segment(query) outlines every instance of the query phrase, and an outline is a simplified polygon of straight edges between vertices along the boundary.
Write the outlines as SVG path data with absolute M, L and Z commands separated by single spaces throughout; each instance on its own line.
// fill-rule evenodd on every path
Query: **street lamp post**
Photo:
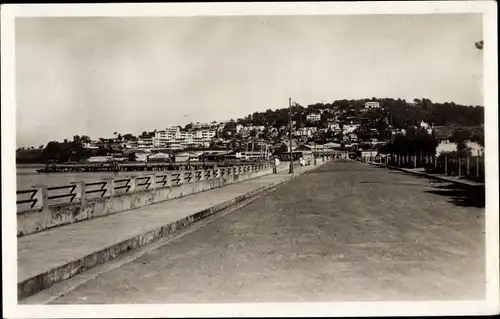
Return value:
M 202 141 L 202 153 L 203 151 L 202 155 L 203 165 L 203 169 L 206 169 L 205 150 L 205 141 Z
M 313 156 L 314 166 L 318 165 L 317 164 L 316 155 L 316 142 L 314 142 L 314 151 Z
M 292 154 L 292 119 L 291 108 L 292 104 L 291 102 L 291 98 L 289 98 L 289 141 L 290 155 L 290 159 L 289 174 L 293 174 L 294 172 Z

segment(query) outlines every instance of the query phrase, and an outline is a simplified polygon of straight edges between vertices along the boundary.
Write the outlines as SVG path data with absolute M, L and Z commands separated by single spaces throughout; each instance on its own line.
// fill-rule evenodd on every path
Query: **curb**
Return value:
M 423 177 L 431 178 L 437 180 L 451 183 L 460 184 L 467 187 L 483 187 L 486 185 L 483 183 L 479 183 L 476 185 L 468 183 L 464 181 L 458 180 L 453 180 L 449 179 L 436 175 L 429 174 L 424 172 L 418 172 L 405 169 L 385 164 L 376 163 L 372 162 L 367 162 L 368 164 L 380 167 L 385 167 L 391 169 L 418 176 Z
M 70 278 L 89 269 L 112 260 L 123 254 L 132 250 L 154 242 L 170 235 L 176 231 L 184 228 L 196 222 L 246 200 L 268 190 L 279 186 L 290 181 L 295 177 L 319 167 L 326 162 L 299 173 L 295 173 L 280 181 L 271 183 L 219 204 L 195 213 L 171 223 L 156 228 L 95 252 L 66 264 L 34 276 L 18 283 L 18 300 L 31 296 L 57 283 Z

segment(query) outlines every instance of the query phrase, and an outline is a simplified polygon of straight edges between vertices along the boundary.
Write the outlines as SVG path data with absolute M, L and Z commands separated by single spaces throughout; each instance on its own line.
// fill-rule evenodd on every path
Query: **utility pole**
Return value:
M 314 148 L 313 159 L 315 167 L 317 165 L 316 154 L 316 142 L 314 142 Z
M 291 108 L 292 104 L 291 102 L 291 98 L 289 98 L 289 141 L 290 155 L 290 159 L 289 174 L 293 174 L 294 172 L 292 154 L 292 117 Z
M 205 142 L 206 141 L 202 140 L 202 156 L 203 166 L 204 168 L 202 169 L 205 169 Z

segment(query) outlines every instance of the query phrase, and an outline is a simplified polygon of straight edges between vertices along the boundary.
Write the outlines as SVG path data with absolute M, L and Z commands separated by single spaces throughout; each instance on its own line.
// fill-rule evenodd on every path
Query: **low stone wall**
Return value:
M 272 168 L 270 164 L 255 165 L 221 168 L 213 170 L 204 170 L 175 173 L 169 173 L 161 175 L 150 175 L 146 177 L 133 177 L 125 179 L 118 179 L 95 183 L 81 183 L 71 186 L 54 187 L 38 186 L 32 190 L 31 197 L 38 206 L 37 208 L 17 211 L 17 236 L 24 236 L 56 227 L 141 207 L 184 196 L 193 194 L 254 178 L 267 175 L 272 173 Z M 48 194 L 48 190 L 62 189 L 66 187 L 70 189 L 70 193 L 52 196 L 52 198 L 61 198 L 70 197 L 71 203 L 47 204 L 51 198 Z M 96 190 L 87 190 L 94 184 L 105 185 Z M 90 198 L 89 194 L 101 193 L 102 197 Z M 126 182 L 126 186 L 116 186 L 118 182 Z M 126 188 L 124 193 L 118 193 L 117 190 Z M 137 182 L 140 180 L 147 180 L 143 183 Z M 26 193 L 29 191 L 21 191 L 17 193 Z M 17 203 L 30 201 L 22 200 Z M 106 192 L 107 196 L 102 196 Z

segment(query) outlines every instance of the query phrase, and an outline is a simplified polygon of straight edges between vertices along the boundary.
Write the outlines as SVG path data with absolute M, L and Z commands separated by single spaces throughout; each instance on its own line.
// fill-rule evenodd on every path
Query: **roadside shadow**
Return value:
M 480 186 L 481 187 L 463 187 L 451 184 L 444 186 L 434 186 L 435 190 L 428 190 L 424 192 L 428 193 L 448 197 L 449 197 L 449 202 L 457 206 L 468 207 L 485 208 L 485 188 Z
M 427 193 L 448 197 L 450 202 L 457 206 L 468 207 L 485 208 L 485 186 L 464 186 L 443 181 L 429 181 L 428 186 L 434 189 L 424 191 Z M 397 174 L 406 173 L 402 171 L 392 170 L 388 169 L 388 173 Z M 414 174 L 413 176 L 420 179 L 430 179 L 427 176 Z M 382 169 L 386 167 L 377 166 Z
M 422 187 L 422 184 L 420 183 L 408 182 L 390 182 L 372 181 L 362 181 L 359 183 L 364 184 L 377 184 L 396 185 L 407 186 L 418 187 Z

